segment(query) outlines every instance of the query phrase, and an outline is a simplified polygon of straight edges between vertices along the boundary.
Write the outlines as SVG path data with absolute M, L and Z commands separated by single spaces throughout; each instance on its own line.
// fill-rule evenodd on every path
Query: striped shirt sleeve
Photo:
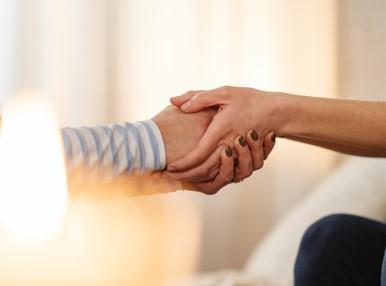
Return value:
M 166 164 L 166 158 L 164 142 L 160 131 L 157 125 L 151 120 L 133 123 L 114 124 L 103 126 L 94 127 L 66 128 L 61 129 L 66 160 L 67 168 L 69 173 L 76 168 L 84 166 L 93 171 L 112 171 L 113 176 L 117 176 L 125 173 L 130 173 L 134 171 L 142 172 L 146 171 L 161 170 L 165 168 Z

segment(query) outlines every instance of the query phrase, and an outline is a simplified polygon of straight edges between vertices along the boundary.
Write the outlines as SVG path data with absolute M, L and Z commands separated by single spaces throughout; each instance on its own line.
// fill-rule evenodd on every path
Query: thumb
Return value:
M 225 150 L 225 147 L 221 155 L 221 165 L 219 173 L 214 180 L 206 182 L 200 183 L 191 184 L 187 186 L 191 190 L 195 190 L 210 195 L 216 194 L 221 188 L 232 182 L 234 175 L 234 161 L 233 157 L 228 155 Z
M 174 106 L 179 107 L 186 102 L 196 95 L 198 93 L 203 92 L 200 90 L 196 90 L 198 91 L 189 91 L 182 95 L 178 96 L 177 96 L 170 98 L 170 101 Z
M 180 106 L 180 109 L 184 112 L 188 113 L 192 113 L 200 111 L 209 107 L 215 106 L 218 105 L 223 104 L 223 101 L 221 95 L 220 95 L 214 91 L 203 91 L 205 92 L 200 92 L 196 94 L 187 101 Z
M 194 167 L 206 160 L 210 155 L 210 154 L 214 152 L 219 141 L 223 138 L 224 134 L 225 127 L 227 123 L 226 121 L 221 121 L 219 122 L 212 122 L 194 150 L 191 151 L 182 158 L 176 161 L 171 163 L 168 167 L 168 171 L 173 172 L 178 172 L 185 171 Z

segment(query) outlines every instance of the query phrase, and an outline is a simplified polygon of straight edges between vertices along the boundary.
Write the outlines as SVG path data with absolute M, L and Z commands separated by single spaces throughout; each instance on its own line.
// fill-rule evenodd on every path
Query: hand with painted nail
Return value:
M 227 156 L 233 160 L 232 171 L 233 173 L 228 182 L 221 185 L 222 187 L 232 182 L 240 182 L 252 175 L 253 171 L 257 170 L 263 167 L 264 162 L 267 158 L 274 147 L 275 143 L 275 136 L 273 132 L 270 132 L 265 138 L 261 139 L 258 136 L 256 131 L 249 131 L 246 136 L 236 136 L 232 144 L 233 148 L 227 146 L 218 148 L 220 151 L 223 150 Z M 181 182 L 190 182 L 194 186 L 203 186 L 199 184 L 203 182 L 206 187 L 206 183 L 217 180 L 220 173 L 230 173 L 230 170 L 223 170 L 225 169 L 229 169 L 229 165 L 223 164 L 223 159 L 210 170 L 212 160 L 215 160 L 216 157 L 212 155 L 208 159 L 198 166 L 189 170 L 178 172 L 165 172 L 170 179 Z M 199 187 L 197 190 L 209 194 L 217 193 L 218 189 L 206 191 Z
M 192 151 L 206 131 L 216 112 L 212 109 L 206 109 L 201 112 L 190 114 L 181 112 L 178 108 L 172 106 L 167 108 L 152 119 L 159 128 L 162 135 L 165 146 L 166 154 L 166 164 L 172 162 L 186 154 L 190 151 Z M 158 179 L 163 178 L 164 182 L 168 182 L 169 187 L 164 189 L 171 191 L 181 189 L 197 191 L 209 194 L 214 194 L 224 186 L 228 184 L 234 180 L 234 168 L 232 148 L 224 146 L 218 148 L 210 157 L 209 162 L 214 162 L 214 168 L 205 176 L 200 176 L 199 180 L 192 178 L 187 182 L 167 175 L 167 173 L 159 172 L 152 174 Z
M 235 181 L 235 172 L 237 168 L 234 158 L 234 154 L 233 150 L 228 146 L 224 146 L 220 151 L 219 166 L 214 175 L 206 180 L 194 181 L 188 181 L 180 180 L 176 177 L 166 171 L 162 172 L 156 172 L 152 174 L 154 178 L 165 185 L 167 182 L 166 192 L 171 192 L 179 190 L 187 190 L 204 193 L 204 194 L 211 195 L 215 194 L 221 189 L 225 186 Z M 249 158 L 250 156 L 249 152 L 245 153 Z M 250 150 L 247 147 L 246 150 Z
M 234 173 L 234 182 L 240 182 L 252 175 L 253 171 L 258 170 L 262 168 L 265 160 L 266 160 L 273 149 L 275 144 L 275 136 L 273 132 L 270 132 L 262 141 L 263 147 L 261 147 L 261 143 L 258 136 L 256 131 L 253 130 L 247 133 L 246 137 L 242 136 L 237 137 L 234 143 L 234 149 L 236 153 L 236 161 Z
M 225 186 L 233 182 L 234 182 L 234 176 L 236 167 L 234 163 L 233 150 L 228 146 L 226 146 L 221 149 L 220 158 L 220 163 L 219 168 L 217 172 L 213 178 L 207 181 L 197 182 L 182 182 L 182 189 L 196 191 L 211 195 L 215 194 L 221 189 Z
M 188 175 L 198 174 L 198 167 L 202 171 L 209 171 L 216 165 L 210 159 L 219 147 L 226 145 L 230 146 L 234 146 L 234 140 L 240 134 L 249 138 L 254 138 L 255 149 L 259 149 L 263 158 L 267 156 L 263 154 L 265 138 L 271 134 L 271 138 L 281 123 L 274 120 L 272 115 L 276 102 L 276 98 L 279 94 L 261 91 L 250 88 L 226 87 L 216 89 L 207 91 L 191 91 L 181 96 L 170 99 L 172 103 L 186 113 L 194 113 L 209 107 L 213 107 L 217 108 L 217 113 L 209 126 L 207 131 L 193 151 L 168 166 L 168 171 L 179 174 L 184 174 L 184 178 L 192 178 Z M 253 165 L 254 169 L 260 168 L 261 163 L 257 160 L 253 160 Z
M 275 137 L 273 132 L 264 137 L 263 148 L 261 148 L 256 132 L 252 131 L 248 133 L 247 137 L 241 136 L 236 137 L 234 141 L 234 147 L 232 148 L 228 146 L 222 148 L 220 155 L 220 163 L 216 172 L 210 177 L 206 177 L 204 173 L 202 176 L 202 181 L 190 182 L 187 183 L 183 182 L 190 179 L 185 178 L 186 174 L 182 173 L 172 173 L 166 172 L 163 174 L 167 174 L 167 178 L 175 182 L 177 181 L 182 182 L 180 189 L 198 191 L 210 195 L 216 194 L 221 189 L 225 186 L 231 183 L 237 183 L 242 181 L 251 175 L 253 171 L 262 167 L 265 160 L 273 149 L 275 144 Z

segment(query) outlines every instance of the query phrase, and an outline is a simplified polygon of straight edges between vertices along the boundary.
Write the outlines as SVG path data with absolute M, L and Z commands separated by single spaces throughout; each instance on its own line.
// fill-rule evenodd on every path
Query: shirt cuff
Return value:
M 146 170 L 155 170 L 157 171 L 165 169 L 166 165 L 166 152 L 164 143 L 163 138 L 158 126 L 154 121 L 150 120 L 145 120 L 147 121 L 142 121 L 134 123 L 134 124 L 142 135 L 143 141 L 148 149 L 151 151 L 146 153 L 146 159 L 145 166 L 141 166 Z

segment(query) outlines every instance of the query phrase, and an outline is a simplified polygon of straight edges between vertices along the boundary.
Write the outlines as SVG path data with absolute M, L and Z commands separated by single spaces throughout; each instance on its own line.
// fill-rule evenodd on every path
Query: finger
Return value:
M 263 166 L 264 162 L 263 141 L 255 130 L 248 132 L 247 138 L 247 142 L 251 152 L 253 169 L 256 170 L 261 169 Z
M 275 145 L 276 140 L 276 136 L 274 132 L 270 132 L 264 139 L 263 147 L 264 149 L 264 159 L 266 160 L 273 149 Z
M 235 179 L 234 177 L 235 182 L 239 182 L 248 177 L 252 174 L 253 170 L 252 157 L 251 152 L 247 144 L 247 142 L 243 136 L 238 136 L 240 137 L 237 137 L 234 144 L 234 148 L 236 152 L 238 160 L 238 164 L 235 168 Z
M 228 146 L 222 150 L 221 155 L 221 164 L 220 171 L 217 177 L 213 180 L 208 182 L 195 184 L 191 185 L 193 189 L 204 193 L 210 195 L 217 193 L 221 188 L 227 185 L 233 181 L 234 171 L 234 165 L 233 154 L 229 153 L 229 150 L 233 150 Z
M 194 183 L 201 183 L 211 181 L 215 179 L 219 173 L 220 167 L 220 163 L 216 168 L 209 173 L 208 172 L 208 176 L 206 176 L 206 178 L 193 179 L 191 182 Z
M 208 91 L 205 91 L 197 93 L 182 105 L 180 106 L 181 110 L 188 113 L 197 112 L 201 110 L 215 105 L 219 105 L 227 103 L 227 99 L 229 98 L 229 92 L 230 92 L 228 88 L 222 87 L 224 88 L 219 88 Z
M 184 103 L 189 100 L 198 93 L 203 91 L 201 90 L 192 90 L 194 91 L 189 91 L 185 93 L 182 95 L 170 98 L 170 102 L 175 106 L 179 107 Z
M 220 159 L 221 154 L 221 150 L 225 147 L 220 146 L 220 152 L 218 160 L 215 166 L 214 165 L 208 173 L 204 176 L 193 178 L 192 178 L 191 182 L 196 183 L 206 182 L 214 179 L 219 173 L 221 162 L 221 157 Z
M 222 133 L 226 130 L 227 121 L 212 121 L 208 128 L 206 132 L 199 142 L 196 148 L 187 154 L 182 158 L 170 164 L 167 169 L 170 172 L 178 172 L 185 171 L 191 169 L 207 159 L 214 150 L 215 150 L 221 139 L 226 134 Z
M 181 172 L 168 172 L 168 174 L 171 178 L 175 180 L 188 182 L 201 181 L 206 181 L 211 179 L 211 176 L 214 171 L 219 168 L 221 151 L 224 148 L 220 146 L 212 153 L 208 159 L 198 166 L 188 170 Z

